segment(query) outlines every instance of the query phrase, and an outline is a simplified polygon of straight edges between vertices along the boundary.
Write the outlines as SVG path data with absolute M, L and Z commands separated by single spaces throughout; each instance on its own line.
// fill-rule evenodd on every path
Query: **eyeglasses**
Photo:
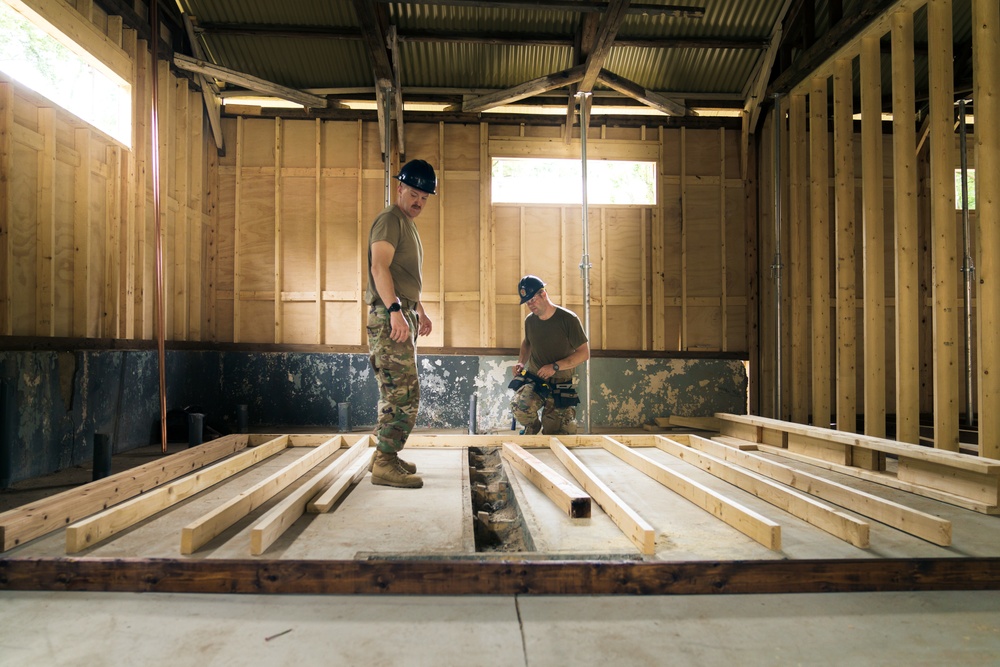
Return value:
M 544 290 L 540 290 L 525 302 L 525 304 L 533 303 L 535 304 L 539 303 L 544 292 Z

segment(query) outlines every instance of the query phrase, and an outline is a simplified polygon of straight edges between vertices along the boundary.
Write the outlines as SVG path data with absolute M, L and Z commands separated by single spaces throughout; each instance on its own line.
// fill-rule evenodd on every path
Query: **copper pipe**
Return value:
M 162 453 L 167 453 L 167 423 L 165 363 L 163 284 L 163 257 L 160 210 L 160 179 L 158 111 L 158 47 L 159 35 L 158 0 L 152 0 L 150 3 L 151 33 L 152 85 L 151 121 L 152 186 L 155 239 L 155 284 L 156 326 L 161 416 L 161 433 Z

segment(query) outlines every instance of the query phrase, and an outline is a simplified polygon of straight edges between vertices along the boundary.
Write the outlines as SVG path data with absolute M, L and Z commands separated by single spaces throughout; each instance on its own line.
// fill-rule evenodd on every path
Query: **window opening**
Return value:
M 582 204 L 581 160 L 534 158 L 494 158 L 492 165 L 492 203 L 563 204 Z M 654 205 L 656 201 L 656 163 L 643 161 L 603 160 L 588 160 L 587 179 L 588 205 Z

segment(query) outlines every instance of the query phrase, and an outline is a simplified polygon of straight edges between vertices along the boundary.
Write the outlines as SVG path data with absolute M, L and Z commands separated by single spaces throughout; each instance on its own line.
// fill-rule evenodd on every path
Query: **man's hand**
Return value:
M 552 364 L 547 364 L 543 366 L 538 370 L 537 375 L 541 378 L 545 380 L 550 378 L 555 375 L 555 371 Z
M 512 373 L 513 377 L 518 377 L 525 368 L 524 363 L 518 362 L 513 366 Z
M 407 340 L 410 336 L 410 328 L 405 318 L 400 311 L 390 313 L 390 318 L 391 330 L 390 337 L 394 342 L 401 343 Z
M 418 336 L 426 336 L 430 334 L 432 330 L 432 323 L 430 319 L 427 315 L 421 303 L 418 303 L 416 310 L 418 321 Z

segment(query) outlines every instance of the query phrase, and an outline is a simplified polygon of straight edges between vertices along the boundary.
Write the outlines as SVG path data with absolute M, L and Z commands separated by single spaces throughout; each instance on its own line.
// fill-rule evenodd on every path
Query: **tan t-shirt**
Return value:
M 575 312 L 556 305 L 556 310 L 550 318 L 543 320 L 531 312 L 525 319 L 525 335 L 530 347 L 528 370 L 534 374 L 543 366 L 558 361 L 568 356 L 578 348 L 589 341 Z M 557 372 L 554 377 L 555 381 L 563 381 L 571 379 L 573 375 L 573 369 Z
M 368 285 L 365 298 L 367 303 L 381 303 L 382 299 L 378 293 L 371 271 L 371 244 L 377 241 L 387 241 L 396 249 L 389 268 L 397 296 L 401 299 L 415 303 L 419 302 L 422 285 L 421 273 L 423 256 L 422 245 L 415 222 L 406 216 L 394 203 L 385 209 L 376 218 L 369 233 L 368 265 Z

